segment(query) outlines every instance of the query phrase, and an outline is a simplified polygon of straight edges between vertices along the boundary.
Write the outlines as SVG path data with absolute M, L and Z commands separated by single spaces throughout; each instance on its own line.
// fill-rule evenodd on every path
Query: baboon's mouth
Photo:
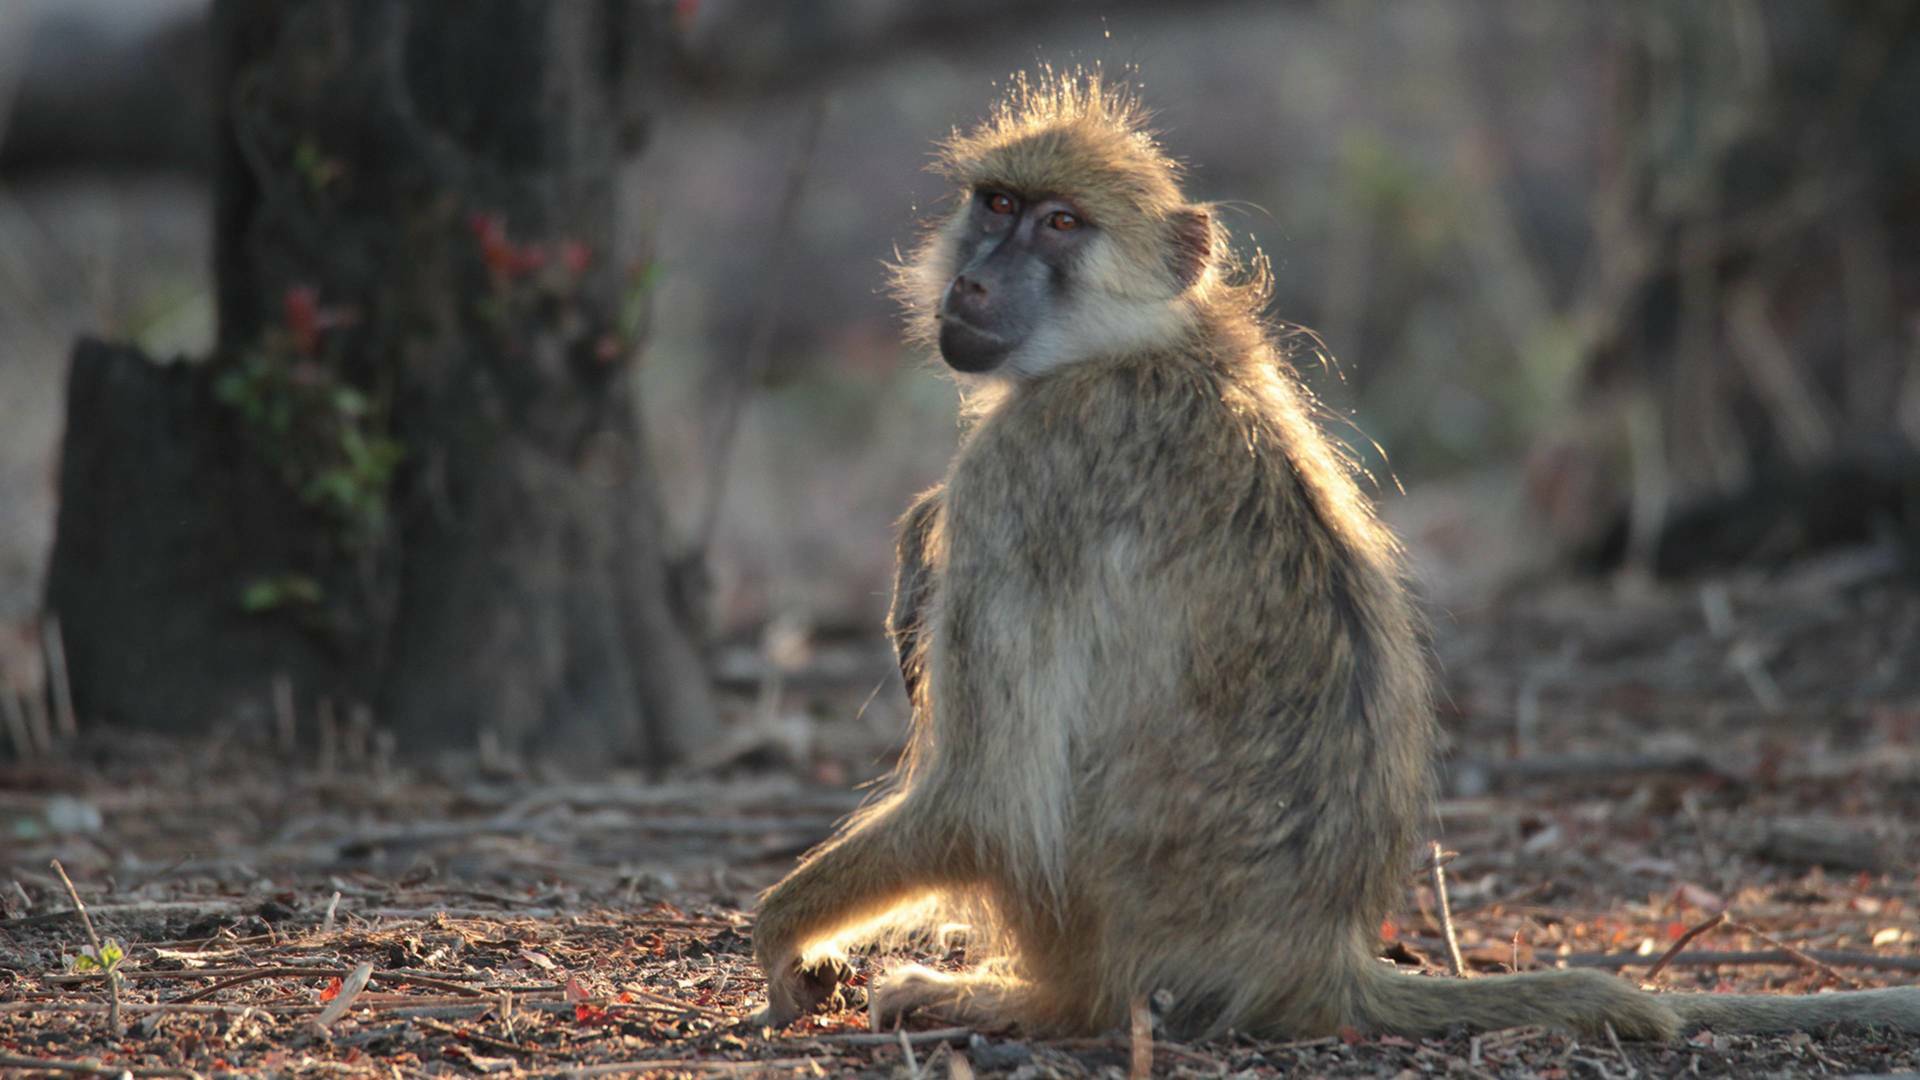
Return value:
M 940 317 L 939 350 L 944 360 L 956 370 L 969 373 L 980 373 L 990 370 L 999 364 L 1011 350 L 1011 343 L 1002 336 L 983 329 L 955 315 L 944 313 Z

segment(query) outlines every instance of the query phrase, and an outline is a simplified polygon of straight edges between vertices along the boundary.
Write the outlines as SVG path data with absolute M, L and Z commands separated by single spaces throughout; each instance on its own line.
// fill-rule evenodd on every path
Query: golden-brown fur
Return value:
M 790 1019 L 831 989 L 821 958 L 863 928 L 932 895 L 968 908 L 994 961 L 959 977 L 908 967 L 872 991 L 876 1022 L 919 1008 L 977 1025 L 1017 1024 L 1032 1032 L 1096 1032 L 1121 1024 L 1132 996 L 1169 991 L 1175 1031 L 1310 1037 L 1342 1028 L 1423 1035 L 1458 1022 L 1482 1029 L 1536 1023 L 1643 1038 L 1669 1038 L 1686 1023 L 1777 1029 L 1847 1015 L 1920 1031 L 1920 990 L 1796 999 L 1653 996 L 1607 974 L 1573 971 L 1466 980 L 1402 976 L 1376 959 L 1376 930 L 1400 896 L 1427 808 L 1435 732 L 1427 667 L 1397 548 L 1318 425 L 1285 353 L 1260 324 L 1260 275 L 1238 274 L 1209 223 L 1208 269 L 1185 288 L 1163 268 L 1181 216 L 1206 213 L 1181 197 L 1173 165 L 1142 129 L 1139 107 L 1094 78 L 1023 80 L 981 129 L 948 142 L 942 163 L 959 182 L 1073 199 L 1104 237 L 1074 282 L 1077 319 L 1139 331 L 1092 348 L 1053 343 L 975 396 L 975 416 L 942 486 L 920 497 L 903 521 L 891 628 L 915 709 L 911 741 L 889 789 L 764 897 L 754 940 L 769 977 L 769 1021 Z M 927 320 L 953 267 L 948 224 L 900 274 L 911 318 Z

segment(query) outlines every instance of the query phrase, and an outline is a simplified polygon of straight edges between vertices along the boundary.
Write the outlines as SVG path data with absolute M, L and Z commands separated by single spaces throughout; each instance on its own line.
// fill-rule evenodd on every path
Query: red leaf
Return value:
M 508 239 L 503 219 L 497 215 L 488 213 L 475 213 L 469 216 L 469 226 L 479 243 L 483 261 L 491 273 L 502 276 L 511 276 L 515 259 L 515 249 Z
M 490 239 L 496 239 L 504 236 L 504 224 L 498 215 L 482 212 L 475 212 L 469 215 L 468 224 L 471 231 L 484 244 Z
M 318 995 L 318 1001 L 323 1003 L 333 1001 L 343 989 L 343 982 L 341 978 L 336 976 L 329 983 Z
M 303 355 L 312 356 L 317 349 L 320 330 L 320 313 L 317 289 L 311 286 L 296 285 L 288 288 L 283 295 L 283 306 L 285 321 L 293 336 L 295 348 Z
M 548 263 L 548 254 L 544 248 L 534 245 L 522 247 L 509 247 L 507 270 L 509 276 L 520 276 L 543 268 Z

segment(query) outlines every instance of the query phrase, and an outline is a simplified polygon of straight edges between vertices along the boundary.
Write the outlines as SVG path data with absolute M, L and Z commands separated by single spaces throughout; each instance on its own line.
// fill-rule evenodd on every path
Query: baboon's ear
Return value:
M 1170 218 L 1172 237 L 1170 266 L 1182 292 L 1196 284 L 1212 260 L 1213 225 L 1210 213 L 1205 207 L 1191 206 L 1174 211 Z

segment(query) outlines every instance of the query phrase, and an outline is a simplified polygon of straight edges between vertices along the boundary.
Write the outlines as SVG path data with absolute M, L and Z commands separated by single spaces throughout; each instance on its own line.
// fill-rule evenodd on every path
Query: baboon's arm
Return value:
M 968 874 L 958 830 L 941 816 L 932 799 L 902 791 L 861 811 L 761 899 L 754 932 L 756 954 L 768 976 L 768 1007 L 757 1019 L 763 1024 L 780 1025 L 812 1009 L 832 993 L 842 971 L 836 959 L 807 957 L 807 947 L 878 919 L 907 901 Z M 897 547 L 897 570 L 887 625 L 913 710 L 920 715 L 926 708 L 924 677 L 929 610 L 935 586 L 943 501 L 940 487 L 919 496 L 902 520 Z
M 912 709 L 924 709 L 923 689 L 926 648 L 925 622 L 934 590 L 935 575 L 934 556 L 941 539 L 944 488 L 936 487 L 919 496 L 902 519 L 896 550 L 896 574 L 887 624 Z
M 762 897 L 754 928 L 755 953 L 768 977 L 768 1006 L 757 1020 L 777 1027 L 812 1009 L 832 993 L 844 970 L 837 957 L 808 956 L 809 947 L 874 922 L 905 903 L 970 875 L 969 845 L 926 799 L 898 793 L 860 812 L 834 837 L 808 855 L 796 869 Z

